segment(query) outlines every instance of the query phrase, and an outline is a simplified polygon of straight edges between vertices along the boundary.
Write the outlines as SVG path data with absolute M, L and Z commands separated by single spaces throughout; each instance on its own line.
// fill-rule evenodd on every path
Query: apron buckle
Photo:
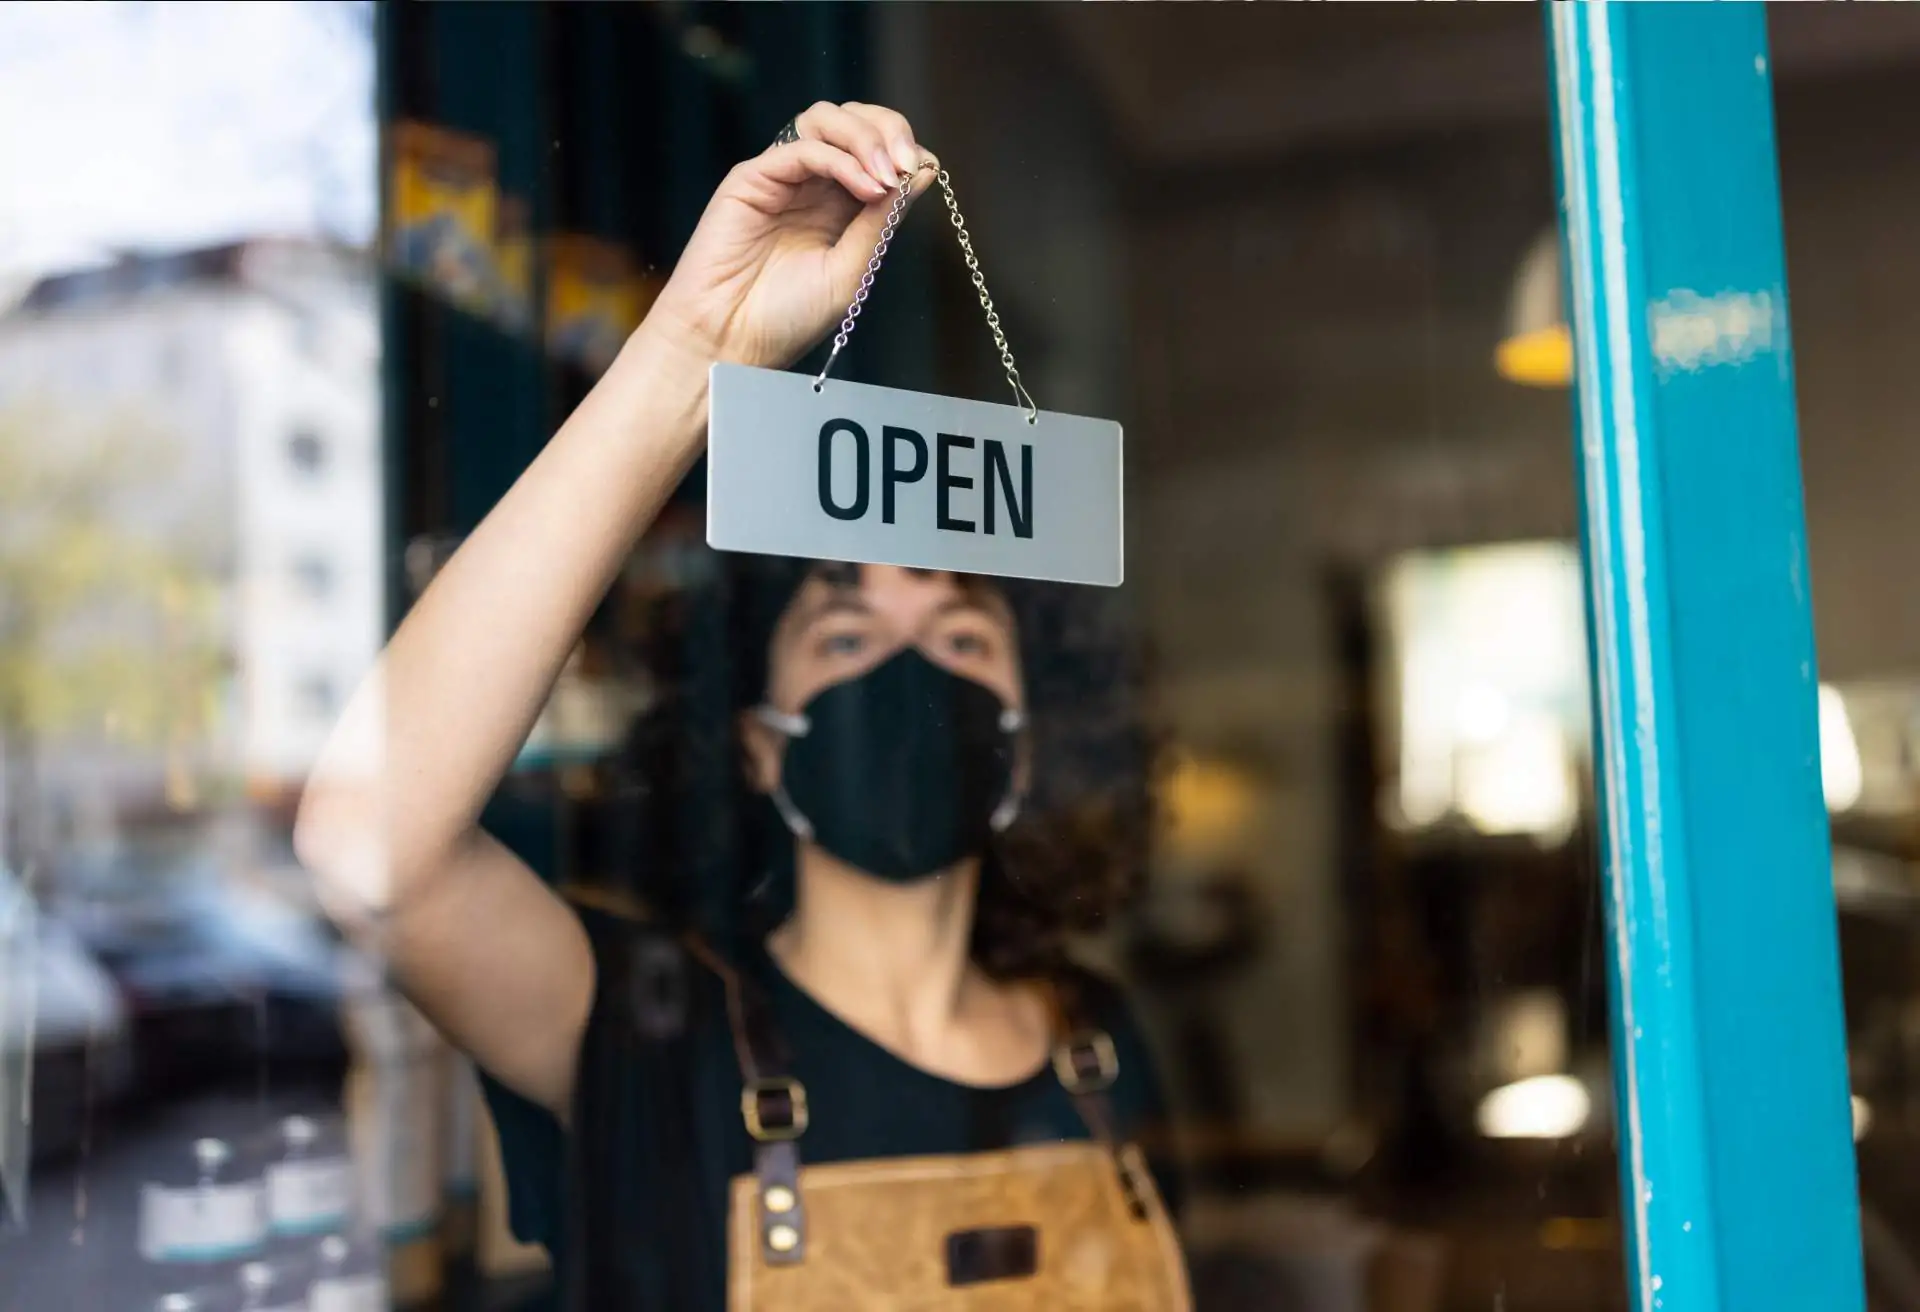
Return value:
M 783 1076 L 750 1080 L 741 1093 L 741 1110 L 748 1132 L 755 1141 L 763 1144 L 793 1141 L 804 1135 L 809 1123 L 809 1111 L 805 1088 L 796 1078 Z
M 1119 1068 L 1117 1052 L 1111 1037 L 1102 1030 L 1087 1030 L 1075 1035 L 1056 1049 L 1053 1058 L 1055 1073 L 1067 1092 L 1074 1095 L 1083 1095 L 1101 1092 L 1111 1087 L 1117 1079 Z

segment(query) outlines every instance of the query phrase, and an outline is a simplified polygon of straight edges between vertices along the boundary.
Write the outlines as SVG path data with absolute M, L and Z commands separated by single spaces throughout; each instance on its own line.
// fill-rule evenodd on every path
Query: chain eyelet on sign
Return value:
M 931 160 L 926 167 L 937 167 L 936 179 L 939 184 L 968 269 L 1007 378 L 1019 404 L 1027 411 L 1027 424 L 1037 425 L 1038 409 L 1021 378 L 995 306 L 988 291 L 947 170 Z M 865 304 L 911 194 L 913 175 L 904 173 L 869 262 L 832 344 L 830 354 L 814 384 L 814 391 L 820 392 L 835 360 L 846 345 Z

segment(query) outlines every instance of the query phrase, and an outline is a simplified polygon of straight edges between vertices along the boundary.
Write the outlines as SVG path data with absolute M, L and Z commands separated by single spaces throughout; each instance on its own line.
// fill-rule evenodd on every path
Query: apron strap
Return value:
M 607 1307 L 685 1307 L 698 1287 L 698 1253 L 707 1243 L 699 1228 L 697 1147 L 680 1131 L 693 1113 L 686 1080 L 684 1045 L 693 1006 L 685 954 L 673 931 L 650 921 L 603 928 L 588 922 L 600 981 L 577 1068 L 571 1121 L 565 1139 L 568 1160 L 562 1279 L 566 1312 L 594 1312 Z M 658 1271 L 629 1269 L 631 1202 L 623 1171 L 607 1171 L 607 1161 L 635 1152 L 667 1203 L 649 1220 L 666 1235 L 668 1256 Z M 632 1117 L 637 1099 L 641 1114 L 637 1125 Z
M 801 1158 L 797 1142 L 809 1126 L 806 1088 L 790 1072 L 790 1057 L 774 1023 L 765 992 L 697 937 L 687 940 L 688 951 L 722 981 L 730 1031 L 743 1078 L 740 1114 L 753 1143 L 762 1256 L 768 1266 L 790 1266 L 805 1260 L 806 1214 L 800 1187 Z M 1120 1074 L 1117 1048 L 1107 1031 L 1083 1022 L 1077 991 L 1064 981 L 1052 980 L 1045 987 L 1055 1037 L 1052 1067 L 1094 1140 L 1108 1148 L 1131 1213 L 1140 1222 L 1148 1219 L 1147 1192 L 1137 1174 L 1136 1158 L 1117 1137 L 1108 1093 Z
M 688 939 L 689 952 L 722 980 L 729 1027 L 742 1075 L 741 1114 L 748 1135 L 753 1141 L 762 1255 L 768 1266 L 792 1265 L 804 1260 L 806 1244 L 805 1210 L 799 1187 L 800 1159 L 798 1141 L 809 1126 L 809 1111 L 805 1087 L 790 1072 L 789 1056 L 775 1026 L 766 994 L 699 939 Z
M 1077 991 L 1070 982 L 1056 979 L 1045 984 L 1055 1039 L 1052 1063 L 1055 1075 L 1072 1100 L 1092 1139 L 1107 1147 L 1132 1216 L 1139 1222 L 1148 1219 L 1145 1184 L 1138 1176 L 1137 1159 L 1115 1133 L 1115 1120 L 1108 1094 L 1118 1077 L 1120 1068 L 1117 1050 L 1110 1033 L 1088 1022 Z

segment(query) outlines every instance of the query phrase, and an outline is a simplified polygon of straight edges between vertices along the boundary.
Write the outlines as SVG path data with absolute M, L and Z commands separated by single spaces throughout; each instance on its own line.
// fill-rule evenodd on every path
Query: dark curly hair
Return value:
M 975 913 L 972 953 L 980 967 L 1000 979 L 1044 975 L 1064 967 L 1069 936 L 1098 930 L 1133 897 L 1143 881 L 1154 820 L 1154 794 L 1162 743 L 1150 714 L 1146 662 L 1120 594 L 1069 585 L 968 577 L 964 585 L 995 590 L 1014 617 L 1028 706 L 1032 780 L 1019 817 L 985 855 Z M 627 765 L 640 793 L 656 801 L 640 879 L 649 902 L 676 908 L 705 932 L 723 937 L 763 934 L 792 910 L 792 842 L 765 798 L 748 787 L 736 730 L 737 716 L 764 696 L 769 643 L 779 618 L 809 575 L 851 573 L 853 567 L 818 561 L 730 554 L 712 558 L 706 576 L 674 601 L 670 640 L 656 644 L 647 662 L 662 695 L 629 742 Z

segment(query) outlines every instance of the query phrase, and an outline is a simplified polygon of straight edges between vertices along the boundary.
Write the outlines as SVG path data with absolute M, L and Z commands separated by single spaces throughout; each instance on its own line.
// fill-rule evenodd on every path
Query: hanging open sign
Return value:
M 1022 408 L 838 381 L 818 389 L 806 375 L 723 364 L 712 367 L 707 519 L 709 544 L 719 549 L 1116 586 L 1123 578 L 1121 427 L 1110 421 L 1040 411 L 1032 424 Z
M 1027 396 L 984 284 L 944 169 L 939 179 L 1018 407 L 827 379 L 827 371 L 845 346 L 904 209 L 909 184 L 904 182 L 820 377 L 718 363 L 710 371 L 707 540 L 715 549 L 1112 586 L 1124 580 L 1122 429 L 1116 421 L 1040 411 Z

